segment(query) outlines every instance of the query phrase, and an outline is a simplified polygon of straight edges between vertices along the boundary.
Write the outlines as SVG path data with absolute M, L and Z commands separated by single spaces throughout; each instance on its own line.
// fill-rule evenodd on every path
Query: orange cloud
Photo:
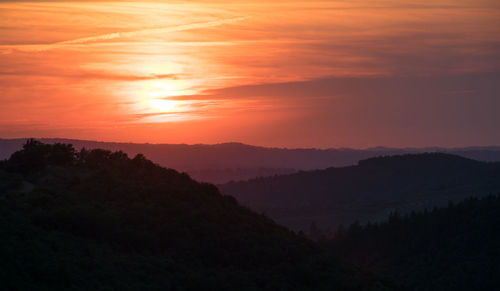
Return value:
M 403 129 L 414 127 L 414 136 L 423 136 L 424 129 L 413 124 L 405 117 L 430 116 L 428 120 L 437 120 L 421 104 L 449 102 L 450 106 L 441 106 L 446 120 L 439 130 L 449 132 L 448 141 L 461 142 L 472 136 L 483 141 L 482 132 L 488 132 L 494 141 L 497 135 L 483 128 L 498 121 L 487 112 L 496 105 L 490 93 L 498 89 L 493 83 L 498 81 L 489 75 L 478 82 L 476 76 L 500 71 L 500 8 L 497 1 L 408 0 L 370 1 L 269 1 L 233 2 L 221 0 L 217 1 L 136 2 L 52 1 L 0 3 L 0 134 L 4 136 L 27 133 L 86 138 L 140 139 L 144 141 L 185 142 L 206 142 L 238 140 L 254 143 L 362 145 L 404 141 L 415 142 Z M 468 106 L 475 109 L 474 121 L 466 125 L 458 113 Z M 412 104 L 413 110 L 399 114 L 396 104 Z M 421 82 L 424 77 L 444 82 L 447 86 Z M 432 129 L 426 138 L 439 138 L 439 132 Z M 462 135 L 452 126 L 469 128 Z M 448 92 L 467 92 L 458 94 L 441 94 L 444 89 Z M 374 80 L 380 81 L 383 86 L 374 86 Z M 465 83 L 475 88 L 462 88 Z

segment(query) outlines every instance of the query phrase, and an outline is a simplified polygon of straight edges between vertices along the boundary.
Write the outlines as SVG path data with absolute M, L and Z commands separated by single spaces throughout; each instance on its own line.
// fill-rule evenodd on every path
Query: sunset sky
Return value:
M 441 146 L 500 145 L 500 0 L 274 1 L 221 1 L 144 1 L 134 2 L 50 1 L 0 1 L 0 137 L 56 137 L 129 142 L 172 143 L 214 143 L 234 141 L 267 146 L 306 147 Z

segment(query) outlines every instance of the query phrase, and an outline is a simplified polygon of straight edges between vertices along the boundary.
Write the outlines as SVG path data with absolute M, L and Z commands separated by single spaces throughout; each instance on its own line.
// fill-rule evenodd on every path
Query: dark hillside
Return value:
M 441 153 L 429 153 L 425 154 L 412 154 L 373 158 L 361 161 L 355 166 L 312 171 L 303 171 L 296 174 L 277 176 L 224 184 L 219 187 L 224 194 L 233 195 L 242 203 L 260 212 L 264 212 L 278 222 L 293 229 L 307 231 L 313 222 L 324 230 L 328 228 L 334 230 L 341 224 L 349 224 L 357 220 L 364 222 L 381 220 L 395 209 L 405 212 L 437 206 L 444 206 L 450 201 L 460 201 L 472 194 L 479 196 L 500 191 L 500 163 L 489 163 L 476 161 L 453 155 Z
M 390 277 L 414 290 L 500 290 L 500 281 L 498 276 L 500 272 L 500 196 L 487 196 L 482 199 L 470 198 L 455 205 L 451 204 L 447 208 L 443 208 L 403 215 L 397 212 L 393 213 L 381 223 L 363 225 L 355 224 L 344 230 L 337 233 L 334 240 L 330 242 L 331 247 L 342 257 L 363 267 L 368 268 Z
M 0 163 L 0 257 L 2 261 L 0 269 L 0 281 L 6 290 L 293 290 L 376 290 L 388 288 L 386 283 L 327 256 L 312 242 L 239 205 L 232 197 L 220 195 L 215 185 L 195 182 L 187 175 L 154 164 L 140 155 L 130 159 L 125 153 L 98 150 L 76 152 L 72 146 L 63 144 L 48 145 L 30 140 L 21 151 L 15 153 L 8 161 Z

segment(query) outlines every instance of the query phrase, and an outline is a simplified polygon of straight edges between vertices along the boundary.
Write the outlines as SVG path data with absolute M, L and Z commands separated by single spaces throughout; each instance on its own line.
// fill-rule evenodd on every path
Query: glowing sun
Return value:
M 179 91 L 174 84 L 167 82 L 155 82 L 147 85 L 144 91 L 143 100 L 143 105 L 151 111 L 154 112 L 171 112 L 179 110 L 179 101 L 167 99 L 171 96 L 180 95 L 182 92 Z
M 150 99 L 149 101 L 150 105 L 155 111 L 162 112 L 168 112 L 172 111 L 176 109 L 177 102 L 172 100 L 158 99 Z
M 136 87 L 129 90 L 137 92 L 130 98 L 136 100 L 131 102 L 133 107 L 133 111 L 140 115 L 145 115 L 139 119 L 143 122 L 162 122 L 186 120 L 190 119 L 197 118 L 195 112 L 197 108 L 195 104 L 200 103 L 200 101 L 194 100 L 189 100 L 188 96 L 194 94 L 199 94 L 199 92 L 191 88 L 192 84 L 183 80 L 148 80 L 142 82 Z

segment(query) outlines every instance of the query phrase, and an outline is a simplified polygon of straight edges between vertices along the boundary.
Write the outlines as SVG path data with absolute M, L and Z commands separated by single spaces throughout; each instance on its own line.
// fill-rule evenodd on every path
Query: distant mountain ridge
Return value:
M 396 209 L 405 212 L 446 205 L 450 201 L 457 201 L 473 195 L 480 196 L 500 192 L 500 162 L 482 162 L 454 155 L 442 153 L 425 153 L 423 154 L 410 154 L 372 158 L 360 161 L 356 166 L 327 168 L 323 170 L 303 171 L 293 174 L 228 183 L 218 186 L 224 194 L 233 195 L 242 203 L 258 211 L 263 212 L 282 224 L 296 230 L 308 231 L 310 225 L 314 223 L 324 230 L 330 228 L 332 232 L 341 224 L 347 225 L 357 220 L 362 222 L 377 221 L 386 217 L 388 213 Z
M 410 153 L 431 152 L 437 151 L 450 153 L 482 161 L 500 161 L 500 147 L 477 147 L 448 149 L 444 148 L 405 148 L 401 149 L 381 147 L 362 149 L 341 148 L 337 149 L 300 149 L 272 148 L 253 146 L 235 142 L 210 145 L 200 144 L 191 145 L 183 144 L 149 144 L 102 142 L 82 140 L 43 138 L 42 142 L 52 144 L 58 142 L 73 144 L 78 150 L 84 147 L 88 149 L 100 148 L 114 151 L 121 150 L 130 155 L 142 153 L 155 162 L 163 166 L 186 172 L 198 180 L 219 184 L 231 181 L 245 180 L 257 177 L 289 174 L 301 170 L 311 170 L 354 165 L 360 160 L 380 156 Z M 0 160 L 9 158 L 12 153 L 20 149 L 28 138 L 18 139 L 0 139 Z

